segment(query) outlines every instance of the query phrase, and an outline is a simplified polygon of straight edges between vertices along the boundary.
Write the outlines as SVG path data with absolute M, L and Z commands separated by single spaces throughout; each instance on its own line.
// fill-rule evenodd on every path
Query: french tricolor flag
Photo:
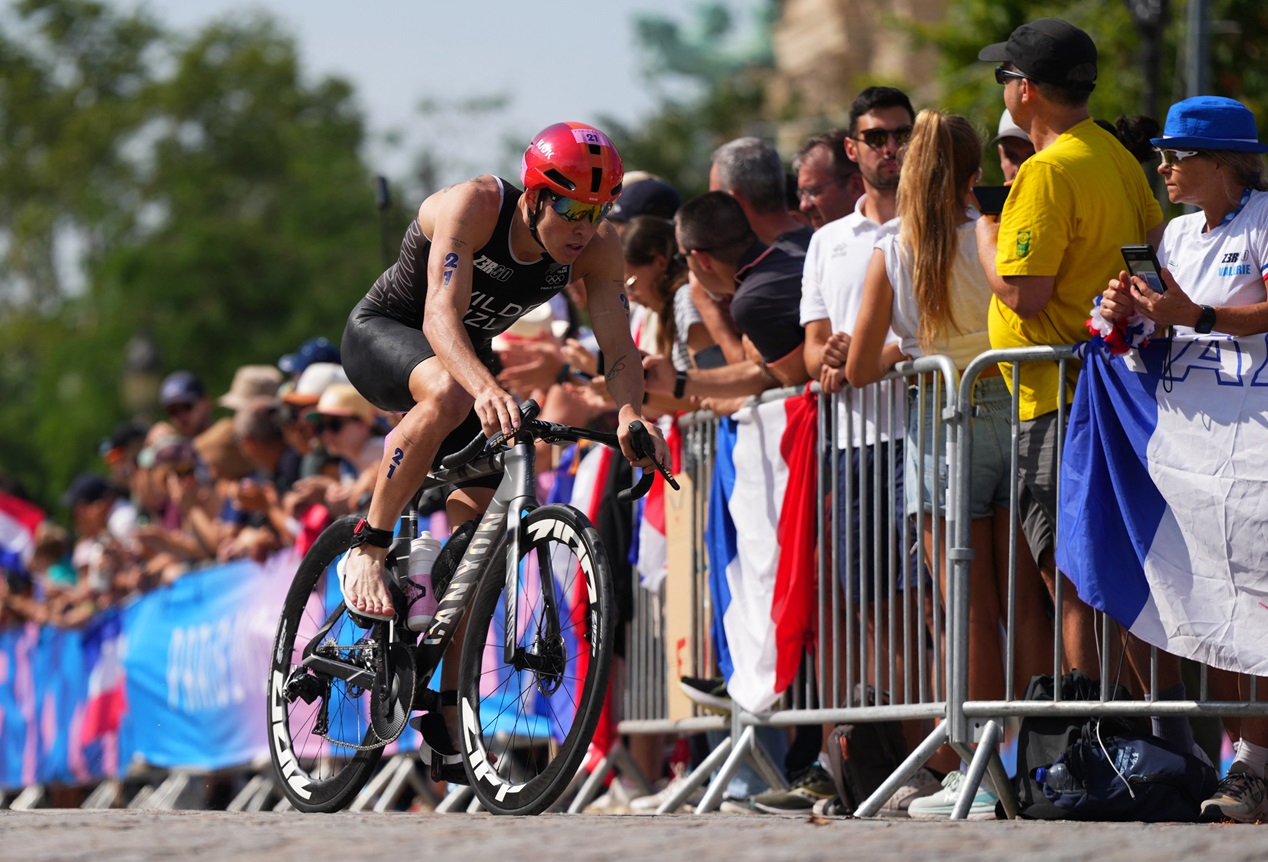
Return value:
M 1260 675 L 1268 675 L 1268 344 L 1263 335 L 1238 339 L 1212 338 L 1163 340 L 1114 360 L 1093 351 L 1084 363 L 1071 412 L 1062 462 L 1056 560 L 1087 603 L 1108 613 L 1143 640 L 1166 651 L 1225 669 Z
M 809 394 L 744 408 L 732 417 L 720 420 L 706 533 L 710 565 L 709 581 L 714 607 L 712 635 L 731 699 L 749 712 L 770 710 L 795 676 L 804 652 L 815 642 L 815 561 L 815 500 L 817 399 Z
M 36 529 L 45 517 L 44 512 L 32 504 L 0 491 L 0 568 L 25 575 L 34 550 Z

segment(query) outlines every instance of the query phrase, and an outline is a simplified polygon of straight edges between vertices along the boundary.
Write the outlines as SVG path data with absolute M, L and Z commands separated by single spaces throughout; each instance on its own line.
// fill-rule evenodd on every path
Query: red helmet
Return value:
M 605 204 L 614 201 L 620 195 L 624 173 L 622 160 L 615 147 L 604 133 L 587 124 L 571 122 L 562 122 L 550 126 L 537 134 L 524 153 L 521 169 L 521 179 L 526 190 L 545 188 L 571 199 L 590 204 Z

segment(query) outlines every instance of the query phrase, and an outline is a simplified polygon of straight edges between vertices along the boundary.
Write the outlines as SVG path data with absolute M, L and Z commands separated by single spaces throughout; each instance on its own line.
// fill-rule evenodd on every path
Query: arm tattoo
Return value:
M 607 371 L 605 375 L 605 380 L 611 381 L 618 376 L 625 370 L 627 362 L 627 357 L 622 354 L 612 365 Z
M 455 252 L 450 252 L 445 255 L 443 266 L 443 286 L 449 286 L 453 276 L 458 266 L 459 260 L 458 256 Z

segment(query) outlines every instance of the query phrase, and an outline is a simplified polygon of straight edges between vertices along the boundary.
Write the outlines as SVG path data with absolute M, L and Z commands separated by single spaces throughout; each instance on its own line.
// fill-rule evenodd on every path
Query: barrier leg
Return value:
M 739 735 L 735 740 L 725 761 L 697 808 L 697 813 L 707 813 L 715 810 L 720 806 L 725 789 L 742 763 L 746 762 L 755 769 L 771 788 L 784 789 L 788 786 L 782 774 L 773 764 L 769 756 L 756 736 L 756 728 L 750 725 L 743 728 Z
M 946 740 L 949 729 L 948 722 L 941 722 L 915 749 L 902 763 L 894 773 L 882 783 L 880 787 L 855 810 L 854 815 L 859 818 L 875 816 L 883 804 L 922 767 Z
M 609 751 L 600 761 L 584 782 L 568 808 L 568 813 L 581 813 L 598 795 L 603 783 L 614 770 L 614 759 L 613 752 Z
M 436 813 L 452 813 L 465 810 L 469 803 L 475 802 L 474 792 L 469 786 L 461 786 L 446 795 L 435 808 Z
M 728 736 L 712 751 L 692 774 L 692 780 L 698 775 L 706 778 L 716 770 L 724 769 L 734 747 L 734 737 Z M 696 808 L 697 814 L 713 811 L 720 805 L 721 797 L 734 767 L 725 775 L 725 782 L 721 773 L 710 785 L 701 801 Z M 671 811 L 682 805 L 690 794 L 690 788 L 684 787 L 661 806 L 661 811 Z
M 349 807 L 349 811 L 361 811 L 370 810 L 373 802 L 381 793 L 384 787 L 389 783 L 401 757 L 406 756 L 398 754 L 383 763 L 377 771 L 359 792 Z
M 106 779 L 98 784 L 81 805 L 81 809 L 109 809 L 113 807 L 120 793 L 120 782 L 112 779 Z
M 1000 739 L 1000 729 L 998 723 L 992 720 L 984 726 L 981 739 L 969 765 L 956 806 L 951 816 L 951 820 L 965 820 L 992 756 L 997 756 L 997 750 Z
M 42 785 L 36 784 L 24 788 L 13 801 L 10 806 L 10 810 L 32 810 L 38 807 L 45 797 L 45 789 Z

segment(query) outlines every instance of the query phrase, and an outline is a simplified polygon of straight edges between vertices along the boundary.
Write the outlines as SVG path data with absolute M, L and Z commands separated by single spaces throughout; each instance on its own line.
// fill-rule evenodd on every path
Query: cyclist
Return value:
M 521 424 L 517 401 L 497 383 L 491 339 L 574 280 L 581 279 L 587 289 L 592 327 L 606 360 L 606 382 L 619 408 L 619 438 L 623 454 L 638 467 L 651 467 L 650 461 L 635 459 L 627 426 L 642 417 L 643 381 L 640 357 L 630 335 L 621 243 L 615 229 L 604 220 L 621 191 L 624 170 L 617 150 L 603 132 L 582 123 L 556 123 L 535 135 L 521 162 L 522 192 L 507 181 L 487 174 L 443 189 L 426 198 L 404 236 L 398 261 L 386 270 L 351 313 L 340 346 L 348 378 L 378 408 L 404 414 L 387 446 L 365 518 L 359 522 L 339 581 L 349 607 L 371 619 L 391 619 L 394 611 L 384 576 L 384 562 L 395 522 L 438 458 L 463 446 L 481 429 L 487 434 L 510 433 Z M 446 505 L 452 525 L 485 511 L 499 479 L 491 477 L 453 488 Z M 655 423 L 643 421 L 653 439 L 657 460 L 666 463 L 667 448 Z M 455 688 L 458 661 L 445 661 L 441 690 Z M 453 710 L 447 710 L 450 738 L 456 740 Z

